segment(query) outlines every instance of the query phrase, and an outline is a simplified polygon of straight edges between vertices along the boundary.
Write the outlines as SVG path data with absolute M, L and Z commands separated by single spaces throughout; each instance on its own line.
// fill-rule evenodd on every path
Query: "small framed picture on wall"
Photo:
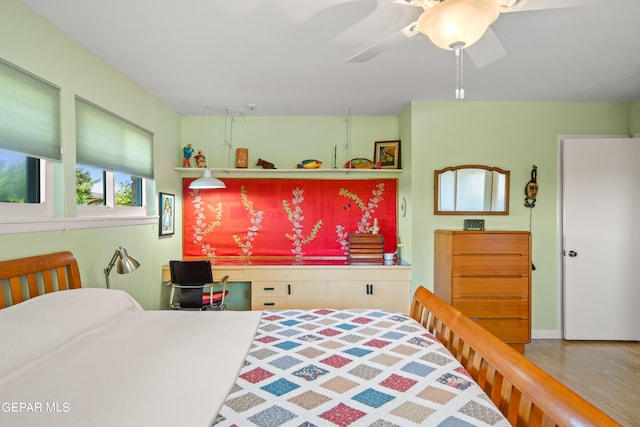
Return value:
M 175 195 L 167 193 L 159 192 L 159 207 L 160 217 L 159 236 L 174 235 L 175 221 Z
M 389 169 L 400 169 L 400 140 L 391 140 L 389 141 L 375 141 L 374 162 L 376 168 Z

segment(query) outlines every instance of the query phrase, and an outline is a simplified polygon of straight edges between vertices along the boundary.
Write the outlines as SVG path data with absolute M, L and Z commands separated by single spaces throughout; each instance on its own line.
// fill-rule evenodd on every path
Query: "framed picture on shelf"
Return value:
M 159 211 L 160 213 L 159 236 L 172 235 L 174 234 L 175 222 L 175 195 L 167 193 L 159 192 Z
M 400 169 L 400 140 L 390 140 L 388 141 L 375 141 L 374 159 L 375 167 L 385 169 Z

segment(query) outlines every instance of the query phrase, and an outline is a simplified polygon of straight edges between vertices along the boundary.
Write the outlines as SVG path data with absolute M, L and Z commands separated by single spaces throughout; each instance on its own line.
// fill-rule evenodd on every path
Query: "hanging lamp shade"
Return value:
M 212 177 L 211 173 L 209 169 L 204 169 L 203 177 L 195 180 L 190 183 L 189 186 L 190 189 L 215 189 L 226 188 L 226 185 L 220 180 L 216 178 Z
M 496 0 L 445 0 L 425 10 L 419 18 L 417 26 L 418 30 L 425 35 L 437 46 L 443 49 L 452 50 L 458 48 L 469 47 L 480 39 L 490 25 L 496 20 L 500 13 L 499 7 Z

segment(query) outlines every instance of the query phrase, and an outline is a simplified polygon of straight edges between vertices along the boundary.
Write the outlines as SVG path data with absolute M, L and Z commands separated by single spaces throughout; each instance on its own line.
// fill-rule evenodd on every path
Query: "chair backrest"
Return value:
M 213 283 L 213 278 L 210 261 L 206 260 L 200 261 L 170 261 L 170 266 L 171 282 L 183 285 L 202 285 L 210 283 Z

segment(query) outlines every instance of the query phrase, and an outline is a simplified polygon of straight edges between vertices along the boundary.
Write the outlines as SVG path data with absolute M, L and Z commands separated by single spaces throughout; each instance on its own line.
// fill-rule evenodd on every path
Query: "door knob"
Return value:
M 570 250 L 568 254 L 570 258 L 571 257 L 575 257 L 579 254 L 578 253 L 572 250 Z

